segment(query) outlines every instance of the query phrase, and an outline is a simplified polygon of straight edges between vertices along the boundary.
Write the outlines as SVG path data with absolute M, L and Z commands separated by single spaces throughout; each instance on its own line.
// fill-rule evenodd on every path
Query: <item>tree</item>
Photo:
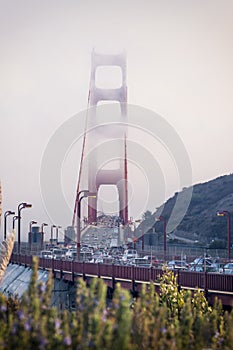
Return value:
M 143 214 L 142 218 L 143 216 L 143 220 L 147 220 L 151 219 L 152 215 L 152 212 L 148 210 Z

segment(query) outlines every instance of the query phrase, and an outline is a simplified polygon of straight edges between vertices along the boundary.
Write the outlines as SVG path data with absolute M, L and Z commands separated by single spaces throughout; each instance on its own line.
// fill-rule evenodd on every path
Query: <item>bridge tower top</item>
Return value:
M 112 185 L 116 186 L 119 197 L 119 216 L 124 224 L 128 223 L 128 199 L 127 176 L 127 151 L 126 130 L 125 126 L 116 127 L 116 122 L 126 121 L 126 108 L 127 98 L 126 75 L 126 51 L 116 54 L 100 54 L 93 49 L 91 59 L 91 67 L 90 86 L 88 102 L 90 108 L 87 115 L 87 128 L 84 137 L 82 156 L 84 163 L 81 160 L 81 165 L 80 170 L 83 167 L 88 169 L 86 174 L 87 182 L 84 186 L 79 177 L 78 184 L 79 182 L 77 193 L 84 188 L 93 193 L 97 193 L 96 198 L 88 198 L 88 222 L 97 222 L 97 209 L 98 191 L 101 185 Z M 96 74 L 98 67 L 115 66 L 120 67 L 121 73 L 121 84 L 116 88 L 97 87 L 96 82 Z M 97 105 L 104 101 L 111 101 L 120 103 L 120 114 L 116 115 L 114 108 L 103 111 L 103 109 L 98 109 Z M 103 164 L 109 164 L 115 159 L 120 164 L 113 169 L 110 169 L 103 166 Z M 102 150 L 100 145 L 104 142 L 114 143 L 114 148 Z M 99 111 L 103 113 L 104 122 L 99 119 Z M 76 198 L 76 209 L 77 207 L 77 196 Z

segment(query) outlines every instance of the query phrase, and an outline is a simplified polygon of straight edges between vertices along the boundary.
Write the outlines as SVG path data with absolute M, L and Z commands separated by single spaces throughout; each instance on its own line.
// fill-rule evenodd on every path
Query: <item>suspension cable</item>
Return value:
M 80 164 L 78 178 L 75 201 L 73 214 L 72 225 L 73 226 L 75 225 L 75 221 L 77 208 L 78 200 L 78 194 L 80 190 L 80 186 L 82 171 L 82 167 L 83 163 L 85 146 L 86 142 L 86 136 L 88 121 L 88 114 L 90 103 L 90 87 L 89 85 L 89 90 L 87 107 L 86 118 L 85 128 L 83 140 L 82 150 Z M 90 80 L 90 84 L 91 86 L 91 82 Z

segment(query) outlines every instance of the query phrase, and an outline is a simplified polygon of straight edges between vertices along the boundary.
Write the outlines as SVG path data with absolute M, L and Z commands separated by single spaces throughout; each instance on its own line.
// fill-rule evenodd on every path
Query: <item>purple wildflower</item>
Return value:
M 46 349 L 47 341 L 43 336 L 42 338 L 41 336 L 40 341 L 39 349 L 42 350 Z
M 161 328 L 160 331 L 160 332 L 165 334 L 166 332 L 167 334 L 167 330 L 165 328 Z
M 60 321 L 57 317 L 55 320 L 55 326 L 56 330 L 59 330 L 60 328 Z
M 57 317 L 55 320 L 55 329 L 57 334 L 59 335 L 63 334 L 62 333 L 61 327 L 60 329 L 61 323 L 60 321 Z
M 106 309 L 103 310 L 102 321 L 105 322 L 106 322 L 107 318 L 107 315 L 108 313 Z
M 43 293 L 45 293 L 46 289 L 46 287 L 45 283 L 42 283 L 40 286 L 40 291 Z
M 66 336 L 64 339 L 64 344 L 68 346 L 70 346 L 72 343 L 71 337 L 70 336 Z
M 120 307 L 119 303 L 115 303 L 115 305 L 114 305 L 116 310 L 118 310 Z
M 3 306 L 2 304 L 0 310 L 3 312 L 5 312 L 7 309 L 6 305 L 3 304 Z
M 24 327 L 24 328 L 26 331 L 30 331 L 31 329 L 30 323 L 29 322 L 25 322 Z
M 19 320 L 23 320 L 24 318 L 24 314 L 22 310 L 18 310 L 17 313 L 17 317 L 18 315 Z
M 15 324 L 13 324 L 11 331 L 11 332 L 14 336 L 17 332 L 17 325 Z
M 224 342 L 224 338 L 222 337 L 218 339 L 218 345 L 220 345 Z
M 84 310 L 85 309 L 83 304 L 79 304 L 78 308 L 80 312 L 83 312 Z

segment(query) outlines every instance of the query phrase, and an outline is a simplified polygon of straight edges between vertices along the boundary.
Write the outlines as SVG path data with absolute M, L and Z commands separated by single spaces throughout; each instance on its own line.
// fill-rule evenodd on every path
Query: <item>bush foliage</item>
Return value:
M 101 279 L 93 279 L 91 286 L 87 287 L 84 281 L 80 279 L 77 286 L 77 309 L 73 311 L 64 310 L 60 311 L 50 305 L 53 281 L 51 277 L 46 286 L 42 284 L 37 285 L 37 261 L 34 259 L 33 273 L 28 291 L 21 300 L 0 295 L 0 349 L 31 349 L 76 349 L 85 350 L 89 349 L 124 350 L 146 350 L 150 349 L 159 350 L 188 350 L 192 349 L 199 350 L 208 348 L 214 350 L 220 349 L 233 350 L 233 317 L 232 313 L 223 313 L 220 303 L 216 302 L 213 308 L 209 306 L 202 292 L 198 291 L 193 295 L 188 291 L 180 290 L 175 277 L 171 271 L 165 271 L 160 280 L 160 293 L 156 293 L 153 282 L 149 286 L 143 285 L 140 297 L 132 302 L 132 298 L 129 292 L 117 285 L 111 303 L 106 304 L 106 286 Z

